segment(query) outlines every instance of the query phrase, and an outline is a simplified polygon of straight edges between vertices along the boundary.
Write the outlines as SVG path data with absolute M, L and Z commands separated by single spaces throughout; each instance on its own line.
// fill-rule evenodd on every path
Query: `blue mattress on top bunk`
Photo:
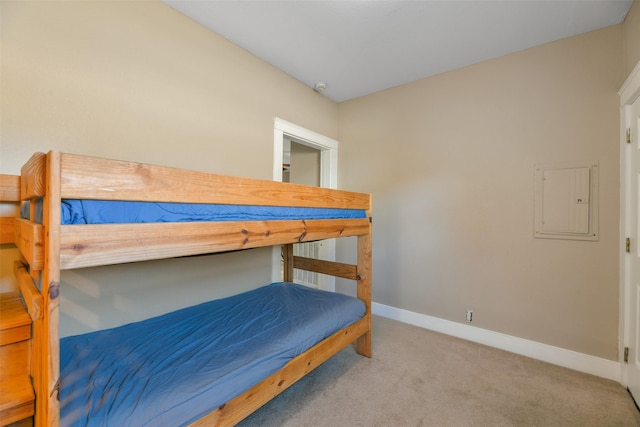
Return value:
M 360 319 L 365 313 L 364 302 L 350 296 L 316 290 L 289 283 L 275 283 L 243 294 L 209 302 L 117 328 L 60 339 L 60 384 L 61 426 L 180 426 L 189 424 L 225 403 L 280 369 L 289 361 L 325 338 Z
M 206 204 L 166 203 L 144 202 L 64 199 L 61 204 L 61 224 L 104 224 L 127 223 L 176 222 L 211 221 L 244 221 L 309 219 L 366 218 L 365 210 L 351 209 L 261 206 Z M 34 221 L 42 222 L 42 202 L 40 198 L 36 204 Z M 21 214 L 23 218 L 29 218 L 29 203 L 25 202 L 21 208 Z

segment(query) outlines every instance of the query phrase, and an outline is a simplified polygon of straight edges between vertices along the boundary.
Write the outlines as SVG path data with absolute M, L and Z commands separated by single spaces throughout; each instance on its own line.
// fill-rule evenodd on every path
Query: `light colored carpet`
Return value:
M 640 415 L 628 393 L 619 383 L 444 335 L 380 317 L 374 317 L 373 358 L 369 359 L 358 355 L 349 347 L 338 354 L 239 424 L 240 427 L 295 426 L 497 426 L 574 426 L 623 427 L 640 426 Z

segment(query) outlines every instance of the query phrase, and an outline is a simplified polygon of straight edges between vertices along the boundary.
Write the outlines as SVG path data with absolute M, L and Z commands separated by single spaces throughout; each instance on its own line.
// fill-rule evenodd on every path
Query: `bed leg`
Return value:
M 372 290 L 371 267 L 372 242 L 371 237 L 371 229 L 369 229 L 369 234 L 358 236 L 358 242 L 357 287 L 357 297 L 364 302 L 366 307 L 367 328 L 367 332 L 358 339 L 356 343 L 356 349 L 357 353 L 367 357 L 371 357 L 372 351 L 372 344 L 371 335 L 372 327 L 371 314 Z
M 361 355 L 367 357 L 372 357 L 371 333 L 371 323 L 369 319 L 369 328 L 368 332 L 361 336 L 356 342 L 356 352 Z

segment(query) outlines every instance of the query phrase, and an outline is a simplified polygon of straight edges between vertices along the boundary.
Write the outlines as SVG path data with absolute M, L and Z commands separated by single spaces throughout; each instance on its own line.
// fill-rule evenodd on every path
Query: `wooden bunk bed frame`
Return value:
M 43 224 L 16 218 L 13 222 L 15 244 L 19 248 L 25 268 L 18 266 L 16 272 L 25 289 L 33 289 L 30 279 L 42 292 L 33 327 L 33 343 L 31 353 L 31 373 L 36 397 L 35 426 L 55 426 L 59 424 L 59 299 L 61 270 L 279 245 L 284 247 L 284 281 L 293 281 L 293 268 L 299 268 L 354 280 L 357 286 L 357 297 L 365 303 L 366 313 L 362 319 L 326 339 L 292 360 L 279 371 L 191 425 L 234 425 L 345 347 L 354 342 L 357 353 L 371 357 L 371 197 L 367 194 L 212 174 L 131 162 L 104 159 L 50 151 L 34 154 L 23 167 L 19 179 L 4 175 L 5 192 L 16 195 L 11 183 L 20 184 L 20 201 L 44 198 Z M 122 224 L 90 225 L 61 225 L 60 204 L 62 199 L 81 199 L 230 204 L 361 209 L 366 211 L 368 218 L 352 219 Z M 357 265 L 352 265 L 293 256 L 293 243 L 357 235 Z M 35 203 L 31 203 L 31 216 L 33 220 Z

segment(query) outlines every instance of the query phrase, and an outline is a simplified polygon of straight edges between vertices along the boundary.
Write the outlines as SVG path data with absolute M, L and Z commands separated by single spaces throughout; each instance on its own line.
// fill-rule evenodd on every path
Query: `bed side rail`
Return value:
M 277 206 L 338 208 L 370 210 L 371 206 L 370 195 L 346 191 L 255 179 L 235 177 L 146 164 L 61 153 L 61 197 L 71 199 L 123 200 L 166 202 L 237 204 Z
M 178 223 L 115 224 L 99 225 L 68 225 L 62 226 L 60 253 L 61 268 L 68 269 L 183 256 L 245 249 L 339 237 L 359 235 L 368 231 L 369 223 L 367 219 L 348 219 L 341 220 L 275 221 Z

